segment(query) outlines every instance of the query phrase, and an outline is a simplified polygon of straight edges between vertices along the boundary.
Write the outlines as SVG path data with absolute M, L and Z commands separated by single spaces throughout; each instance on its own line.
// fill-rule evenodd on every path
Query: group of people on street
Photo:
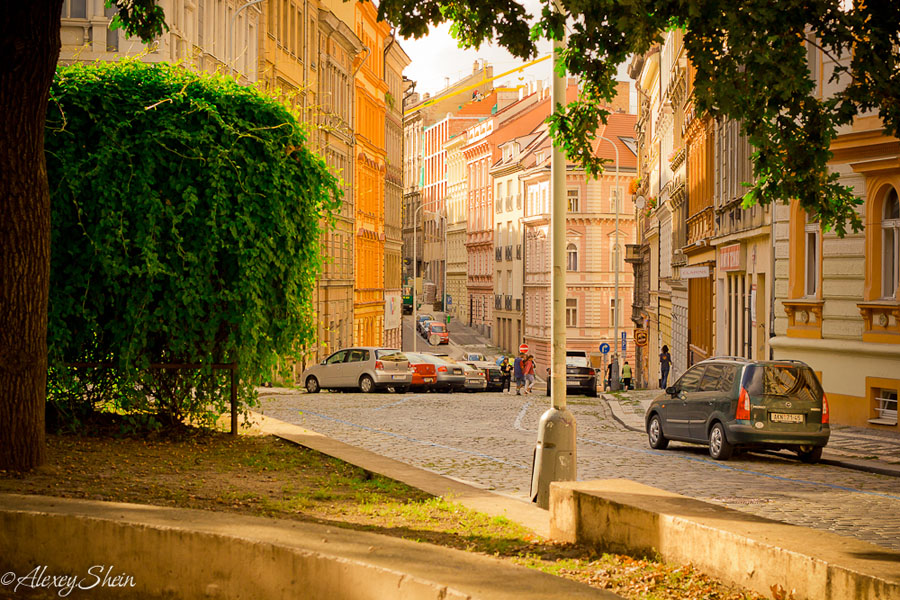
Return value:
M 535 368 L 534 357 L 530 354 L 521 353 L 511 362 L 505 355 L 500 363 L 503 385 L 502 391 L 511 393 L 511 380 L 515 378 L 516 388 L 515 395 L 524 395 L 532 393 L 535 382 Z M 667 344 L 662 346 L 662 351 L 659 356 L 661 377 L 659 383 L 662 389 L 666 388 L 672 361 Z M 633 374 L 632 368 L 626 359 L 621 369 L 620 378 L 623 391 L 632 389 Z M 613 366 L 613 360 L 606 367 L 605 390 L 612 390 Z
M 515 378 L 516 388 L 515 395 L 523 395 L 530 394 L 535 384 L 535 368 L 534 357 L 530 354 L 520 353 L 511 364 L 508 357 L 503 357 L 500 366 L 501 372 L 503 379 L 503 386 L 502 391 L 507 392 L 511 391 L 510 388 L 511 378 Z

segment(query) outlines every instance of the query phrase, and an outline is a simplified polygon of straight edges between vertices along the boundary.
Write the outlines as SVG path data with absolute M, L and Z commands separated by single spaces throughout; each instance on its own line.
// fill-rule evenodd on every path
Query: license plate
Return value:
M 405 376 L 401 375 L 393 375 L 392 378 L 394 380 L 401 380 L 405 378 Z
M 567 385 L 579 385 L 580 383 L 580 381 L 576 379 L 567 379 Z
M 794 414 L 774 413 L 770 413 L 769 417 L 772 422 L 793 423 L 803 423 L 804 419 L 804 414 Z
M 434 382 L 434 379 L 432 378 L 424 378 L 424 382 L 426 383 L 430 383 Z

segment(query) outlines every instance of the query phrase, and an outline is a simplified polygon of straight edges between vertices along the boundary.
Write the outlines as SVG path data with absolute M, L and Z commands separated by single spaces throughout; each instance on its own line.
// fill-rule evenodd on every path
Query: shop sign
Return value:
M 682 279 L 703 278 L 709 276 L 709 265 L 699 265 L 697 266 L 682 267 L 679 272 Z
M 720 247 L 718 258 L 718 269 L 722 271 L 744 271 L 744 253 L 741 243 L 731 245 Z
M 648 335 L 646 330 L 642 329 L 635 329 L 634 334 L 634 342 L 637 346 L 642 347 L 646 346 L 648 342 Z

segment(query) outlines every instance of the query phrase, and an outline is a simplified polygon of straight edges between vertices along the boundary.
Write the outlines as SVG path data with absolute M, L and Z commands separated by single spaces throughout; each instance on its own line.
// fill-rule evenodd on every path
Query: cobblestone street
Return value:
M 614 417 L 610 403 L 603 398 L 569 397 L 569 407 L 577 421 L 577 465 L 578 479 L 624 478 L 765 517 L 851 536 L 894 550 L 900 550 L 900 478 L 857 471 L 822 464 L 806 465 L 787 454 L 742 453 L 726 463 L 711 460 L 705 447 L 674 443 L 664 452 L 649 449 L 644 433 Z M 329 393 L 309 394 L 295 390 L 273 389 L 261 391 L 261 412 L 367 450 L 503 493 L 524 498 L 529 494 L 533 450 L 537 437 L 537 424 L 550 402 L 544 395 L 520 396 L 498 393 L 456 394 L 393 394 Z

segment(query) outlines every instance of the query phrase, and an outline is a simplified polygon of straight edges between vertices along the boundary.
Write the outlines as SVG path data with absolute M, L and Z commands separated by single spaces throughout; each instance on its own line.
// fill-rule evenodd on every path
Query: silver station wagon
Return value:
M 302 383 L 308 393 L 316 393 L 321 389 L 358 389 L 366 394 L 377 390 L 385 390 L 401 393 L 406 392 L 411 384 L 412 374 L 407 357 L 397 349 L 374 347 L 355 347 L 337 351 L 321 362 L 306 369 L 301 376 Z

